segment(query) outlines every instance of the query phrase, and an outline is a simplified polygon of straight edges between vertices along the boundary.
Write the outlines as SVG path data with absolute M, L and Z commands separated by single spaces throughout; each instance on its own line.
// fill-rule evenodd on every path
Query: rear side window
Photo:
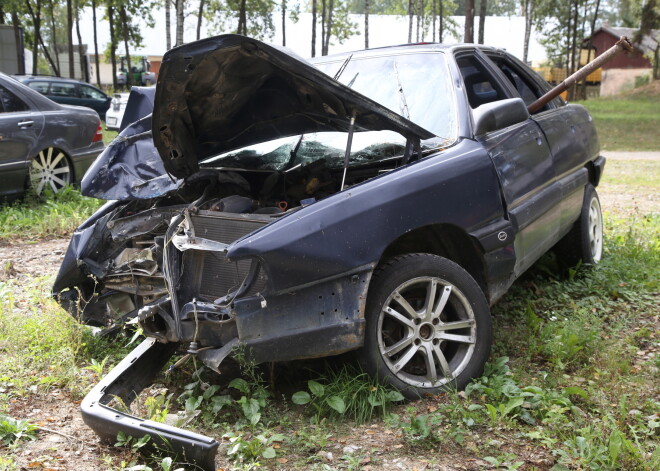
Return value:
M 28 86 L 42 94 L 48 94 L 49 86 L 49 82 L 38 81 L 34 81 L 32 82 L 28 82 Z
M 65 83 L 51 83 L 50 91 L 50 95 L 54 96 L 65 97 L 77 97 L 76 89 L 75 88 L 75 84 Z
M 79 89 L 81 98 L 96 99 L 94 100 L 106 101 L 106 96 L 98 90 L 94 88 L 89 86 L 81 85 Z
M 472 108 L 476 108 L 480 105 L 507 98 L 500 86 L 480 61 L 475 56 L 462 56 L 457 58 L 457 64 L 460 70 L 463 80 L 469 103 Z
M 0 86 L 0 112 L 10 113 L 11 112 L 19 112 L 26 111 L 30 108 L 19 98 L 13 93 L 1 85 Z

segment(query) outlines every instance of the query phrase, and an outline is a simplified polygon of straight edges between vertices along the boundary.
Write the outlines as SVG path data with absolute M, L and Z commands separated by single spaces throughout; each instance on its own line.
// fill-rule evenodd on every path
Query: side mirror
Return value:
M 473 110 L 474 122 L 474 134 L 478 135 L 497 130 L 525 121 L 530 115 L 525 104 L 521 98 L 511 98 L 487 103 L 480 106 Z

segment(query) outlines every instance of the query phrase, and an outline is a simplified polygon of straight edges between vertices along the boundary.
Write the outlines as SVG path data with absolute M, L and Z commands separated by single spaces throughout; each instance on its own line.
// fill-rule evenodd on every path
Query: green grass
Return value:
M 613 97 L 603 97 L 582 102 L 578 102 L 586 107 L 592 115 L 595 121 L 602 149 L 613 151 L 660 151 L 660 135 L 658 131 L 660 127 L 660 96 L 652 94 L 640 94 L 638 95 L 625 95 Z
M 118 132 L 113 130 L 107 130 L 104 126 L 103 131 L 103 141 L 106 146 L 118 135 Z
M 40 198 L 30 194 L 22 200 L 6 205 L 0 206 L 0 242 L 22 240 L 38 240 L 46 238 L 69 237 L 75 228 L 102 205 L 104 201 L 82 196 L 78 190 L 71 187 L 67 187 L 56 194 L 46 192 Z
M 383 418 L 372 407 L 388 393 L 350 368 L 322 369 L 310 375 L 318 381 L 311 386 L 299 371 L 297 379 L 281 373 L 283 369 L 301 370 L 300 362 L 275 367 L 269 384 L 265 371 L 243 363 L 244 379 L 237 379 L 231 371 L 219 376 L 201 368 L 200 361 L 188 361 L 139 398 L 145 416 L 159 421 L 180 410 L 186 428 L 221 440 L 217 463 L 223 469 L 284 469 L 293 470 L 358 469 L 368 463 L 375 469 L 393 469 L 393 460 L 400 460 L 405 469 L 430 469 L 470 462 L 475 469 L 600 470 L 652 471 L 660 468 L 660 402 L 657 395 L 660 364 L 657 348 L 660 337 L 660 215 L 631 210 L 613 211 L 605 207 L 606 245 L 602 262 L 594 268 L 579 267 L 559 277 L 555 259 L 549 254 L 524 275 L 493 308 L 494 346 L 487 370 L 462 393 L 452 393 L 405 404 L 390 404 Z M 14 278 L 0 285 L 0 415 L 25 421 L 32 400 L 38 403 L 55 388 L 77 400 L 129 351 L 126 338 L 113 343 L 92 336 L 88 329 L 77 324 L 50 297 L 51 278 L 39 277 L 19 282 Z M 647 193 L 660 186 L 660 174 L 654 161 L 611 161 L 602 184 L 612 191 Z M 98 469 L 127 469 L 135 463 L 161 470 L 166 456 L 138 457 L 128 448 L 117 458 L 118 449 L 107 447 L 97 459 Z M 22 452 L 32 443 L 20 439 L 0 459 L 0 470 L 25 468 L 29 462 Z M 314 407 L 311 398 L 341 397 L 346 412 L 337 414 L 337 400 Z M 302 390 L 311 397 L 308 405 L 292 403 L 292 394 Z M 36 440 L 48 440 L 39 433 Z

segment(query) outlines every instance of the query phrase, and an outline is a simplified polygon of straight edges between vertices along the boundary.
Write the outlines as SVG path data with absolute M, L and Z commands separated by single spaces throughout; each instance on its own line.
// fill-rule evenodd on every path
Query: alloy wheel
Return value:
M 32 187 L 37 194 L 41 194 L 45 188 L 49 188 L 56 193 L 65 186 L 71 183 L 71 177 L 72 171 L 68 160 L 65 154 L 61 151 L 50 147 L 39 152 L 32 160 L 29 172 Z

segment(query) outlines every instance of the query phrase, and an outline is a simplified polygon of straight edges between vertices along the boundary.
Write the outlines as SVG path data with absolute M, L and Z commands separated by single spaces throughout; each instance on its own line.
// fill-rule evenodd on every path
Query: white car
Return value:
M 115 93 L 113 96 L 110 107 L 106 113 L 106 129 L 111 130 L 119 130 L 126 106 L 130 93 L 126 92 L 124 93 Z

